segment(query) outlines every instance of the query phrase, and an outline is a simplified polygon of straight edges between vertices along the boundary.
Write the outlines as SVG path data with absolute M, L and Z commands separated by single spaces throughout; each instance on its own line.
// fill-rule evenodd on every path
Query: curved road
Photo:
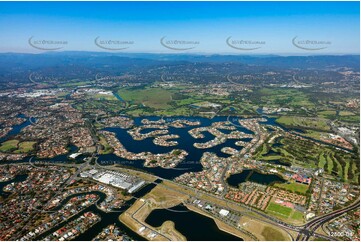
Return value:
M 300 231 L 296 239 L 298 241 L 302 240 L 305 241 L 309 240 L 310 237 L 313 236 L 316 230 L 325 223 L 347 212 L 357 208 L 360 206 L 360 201 L 358 198 L 357 201 L 356 201 L 349 206 L 345 208 L 341 209 L 319 217 L 305 224 L 305 226 Z M 331 240 L 335 240 L 335 238 L 331 238 Z

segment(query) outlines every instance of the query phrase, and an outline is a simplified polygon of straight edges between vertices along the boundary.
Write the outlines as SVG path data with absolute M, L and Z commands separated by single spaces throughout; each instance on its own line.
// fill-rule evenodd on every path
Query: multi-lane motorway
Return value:
M 303 229 L 301 229 L 296 239 L 298 241 L 302 241 L 300 240 L 306 241 L 312 236 L 313 236 L 316 230 L 325 223 L 347 212 L 357 208 L 360 206 L 360 201 L 359 199 L 353 203 L 349 206 L 345 208 L 331 212 L 331 213 L 321 216 L 309 222 L 304 225 Z M 331 240 L 335 240 L 338 238 L 332 238 L 331 236 Z
M 354 203 L 344 208 L 316 218 L 301 226 L 292 225 L 288 223 L 284 222 L 266 214 L 245 205 L 231 201 L 226 201 L 228 203 L 240 206 L 244 208 L 250 212 L 262 216 L 263 218 L 259 217 L 255 217 L 248 213 L 247 216 L 251 217 L 260 221 L 272 224 L 279 227 L 287 232 L 292 240 L 301 241 L 305 241 L 309 240 L 313 236 L 325 240 L 338 240 L 338 238 L 333 237 L 317 233 L 316 231 L 319 227 L 333 219 L 349 211 L 356 209 L 360 206 L 360 200 L 358 199 Z M 180 184 L 170 180 L 155 176 L 155 178 L 159 179 L 163 181 L 167 181 L 172 183 L 178 186 L 186 188 L 194 191 L 198 195 L 202 194 L 213 197 L 219 200 L 221 197 Z M 67 184 L 74 179 L 76 179 L 80 172 L 91 167 L 90 162 L 91 158 L 89 158 L 88 161 L 82 164 L 73 164 L 71 165 L 78 168 L 75 174 L 74 174 L 68 179 Z M 126 172 L 127 168 L 113 167 L 109 166 L 105 167 L 100 166 L 96 161 L 95 164 L 96 165 L 103 169 L 114 169 L 118 170 L 121 169 Z M 289 232 L 290 231 L 299 232 L 295 240 Z M 145 172 L 137 170 L 137 172 L 145 173 Z M 54 163 L 49 163 L 49 165 L 54 165 Z M 180 192 L 177 188 L 176 192 Z M 174 189 L 169 187 L 172 191 Z M 180 193 L 186 193 L 185 191 Z
M 285 230 L 290 236 L 294 241 L 294 239 L 291 235 L 287 230 L 298 232 L 298 237 L 297 235 L 296 241 L 301 240 L 309 240 L 311 236 L 314 236 L 324 240 L 337 240 L 337 238 L 321 234 L 315 232 L 317 229 L 319 227 L 325 223 L 343 214 L 348 211 L 358 208 L 360 203 L 359 199 L 347 207 L 333 212 L 319 217 L 301 226 L 292 225 L 286 222 L 284 222 L 266 214 L 245 205 L 231 201 L 228 202 L 242 207 L 254 213 L 263 217 L 264 219 L 259 218 L 261 217 L 255 217 L 249 214 L 247 216 L 253 217 L 255 219 L 268 223 L 272 224 L 281 228 Z M 201 193 L 215 198 L 220 199 L 218 196 L 183 185 L 170 180 L 159 177 L 156 178 L 163 181 L 167 181 L 184 188 L 193 190 L 194 193 L 199 195 Z M 141 170 L 137 172 L 142 172 Z M 185 193 L 184 191 L 180 193 Z M 175 190 L 179 192 L 181 191 Z

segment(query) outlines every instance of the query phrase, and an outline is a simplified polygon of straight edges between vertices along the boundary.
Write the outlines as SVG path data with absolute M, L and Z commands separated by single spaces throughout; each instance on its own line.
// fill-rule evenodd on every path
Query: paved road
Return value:
M 134 216 L 137 212 L 141 210 L 147 203 L 147 201 L 146 201 L 144 202 L 143 202 L 142 206 L 141 206 L 132 214 L 131 215 L 132 219 L 133 219 L 143 226 L 144 227 L 150 230 L 154 233 L 158 234 L 166 238 L 167 240 L 172 241 L 172 239 L 168 237 L 163 234 L 161 234 L 155 230 L 150 227 L 146 224 L 141 221 L 140 221 L 135 217 Z
M 313 236 L 316 230 L 325 223 L 337 217 L 342 215 L 347 212 L 357 208 L 360 206 L 360 200 L 358 199 L 357 201 L 353 203 L 349 206 L 345 208 L 331 212 L 331 213 L 321 216 L 305 224 L 305 225 L 302 230 L 301 229 L 296 239 L 297 241 L 301 241 L 301 240 L 305 241 L 309 240 L 310 237 Z M 335 238 L 331 237 L 331 240 L 335 240 Z
M 324 221 L 320 225 L 336 217 L 341 215 L 345 212 L 356 208 L 359 206 L 360 200 L 358 199 L 357 201 L 348 207 L 317 218 L 304 225 L 298 226 L 287 223 L 277 219 L 245 205 L 231 201 L 226 202 L 245 208 L 247 210 L 263 217 L 264 219 L 247 214 L 247 216 L 266 223 L 269 223 L 286 230 L 293 240 L 293 238 L 287 230 L 291 230 L 297 232 L 301 234 L 305 231 L 307 231 L 308 226 L 312 224 L 317 221 Z M 170 182 L 183 187 L 187 189 L 193 190 L 194 193 L 198 195 L 202 193 L 205 195 L 213 197 L 217 199 L 223 199 L 218 196 L 189 187 L 175 182 L 171 180 L 165 179 L 157 176 L 157 179 Z M 311 235 L 320 238 L 324 240 L 334 240 L 336 238 L 314 232 L 320 226 L 316 226 L 318 227 L 312 231 Z M 175 191 L 190 195 L 187 193 L 183 192 L 177 190 Z M 306 240 L 307 240 L 311 237 L 309 235 Z M 297 236 L 296 240 L 300 240 Z M 166 187 L 172 190 L 172 188 Z
M 283 229 L 285 229 L 292 239 L 294 239 L 291 235 L 288 230 L 298 232 L 297 241 L 304 240 L 309 240 L 311 236 L 315 236 L 324 240 L 336 240 L 336 238 L 314 232 L 321 226 L 325 223 L 343 214 L 348 211 L 358 208 L 360 203 L 359 199 L 355 202 L 347 207 L 322 216 L 315 219 L 301 226 L 292 225 L 277 219 L 245 205 L 228 200 L 227 199 L 227 203 L 242 207 L 250 212 L 259 215 L 264 218 L 256 217 L 248 213 L 244 215 L 263 222 L 272 224 Z M 89 168 L 90 164 L 90 158 L 88 161 L 82 164 L 77 164 L 65 165 L 67 166 L 73 166 L 78 168 L 75 174 L 72 175 L 63 185 L 59 190 L 57 194 L 61 192 L 72 180 L 76 178 L 79 173 L 83 170 Z M 213 197 L 217 199 L 222 199 L 221 197 L 180 184 L 170 180 L 159 177 L 155 177 L 161 180 L 170 182 L 182 187 L 192 190 L 196 194 L 195 198 L 199 198 L 201 194 Z M 129 170 L 127 168 L 113 167 L 104 167 L 99 165 L 97 161 L 95 164 L 103 169 Z M 189 195 L 189 193 L 184 192 L 168 187 L 165 188 Z M 59 164 L 49 163 L 49 165 L 63 165 L 65 164 Z M 137 170 L 139 172 L 146 173 L 141 171 Z

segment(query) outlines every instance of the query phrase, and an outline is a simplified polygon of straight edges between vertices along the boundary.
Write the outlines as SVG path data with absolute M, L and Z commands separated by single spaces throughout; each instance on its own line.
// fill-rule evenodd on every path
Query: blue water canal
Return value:
M 153 143 L 151 138 L 139 141 L 133 140 L 126 129 L 118 128 L 107 128 L 103 129 L 114 133 L 128 151 L 136 153 L 147 151 L 154 153 L 165 153 L 169 152 L 175 148 L 185 150 L 190 154 L 174 169 L 166 169 L 158 167 L 154 168 L 147 168 L 143 166 L 144 160 L 132 161 L 123 159 L 112 154 L 104 155 L 98 155 L 98 165 L 108 165 L 117 164 L 145 171 L 166 179 L 172 179 L 187 172 L 194 172 L 201 171 L 202 167 L 199 161 L 204 152 L 212 152 L 221 157 L 226 157 L 230 156 L 220 151 L 224 147 L 231 147 L 239 150 L 243 147 L 235 146 L 235 140 L 229 139 L 224 143 L 208 149 L 198 149 L 193 146 L 193 142 L 207 142 L 215 137 L 207 132 L 203 132 L 205 137 L 201 139 L 195 139 L 187 132 L 197 126 L 182 128 L 169 127 L 169 134 L 179 134 L 178 145 L 174 147 L 164 147 L 158 146 Z M 173 221 L 177 229 L 190 240 L 240 240 L 240 239 L 218 229 L 213 220 L 191 211 L 184 213 L 176 213 L 169 210 L 161 209 L 152 212 L 149 216 L 146 221 L 153 226 L 160 226 L 164 221 L 169 220 Z M 132 199 L 125 205 L 123 209 L 113 213 L 106 213 L 100 210 L 94 205 L 89 207 L 84 211 L 92 211 L 102 216 L 102 220 L 89 230 L 75 239 L 77 240 L 91 240 L 108 225 L 114 223 L 135 240 L 142 240 L 144 239 L 129 229 L 119 221 L 118 216 L 136 200 Z M 282 178 L 276 175 L 267 175 L 251 170 L 245 170 L 241 173 L 231 175 L 227 181 L 230 185 L 236 187 L 241 183 L 247 181 L 253 181 L 262 184 L 270 184 L 276 182 L 285 182 Z M 216 117 L 212 119 L 197 117 L 172 117 L 172 120 L 181 119 L 186 119 L 192 121 L 201 121 L 200 126 L 210 126 L 213 122 L 226 121 L 228 117 Z M 14 126 L 12 131 L 5 137 L 0 140 L 1 143 L 12 136 L 19 134 L 23 128 L 31 124 L 28 118 L 24 123 Z M 3 187 L 12 182 L 20 182 L 26 180 L 26 175 L 20 175 L 9 181 L 0 183 L 0 194 L 4 199 L 11 194 L 3 192 Z M 68 154 L 48 159 L 43 160 L 58 163 L 73 162 L 68 160 Z M 156 185 L 150 184 L 134 195 L 141 197 L 150 191 Z M 140 121 L 144 118 L 155 121 L 160 119 L 160 117 L 143 117 L 141 118 L 135 118 L 135 125 L 143 125 Z M 267 121 L 262 123 L 274 126 L 280 126 L 275 123 L 275 119 L 267 118 Z M 253 134 L 250 130 L 236 125 L 237 130 L 241 131 L 248 134 Z M 77 147 L 70 145 L 69 154 L 77 151 Z M 29 157 L 22 160 L 12 162 L 15 163 L 29 161 Z M 99 203 L 105 198 L 105 194 L 97 193 L 101 198 Z M 238 124 L 237 117 L 232 118 L 232 123 Z M 179 205 L 173 209 L 188 209 Z M 276 141 L 275 147 L 283 145 Z M 54 231 L 62 226 L 62 223 L 53 230 Z M 249 142 L 251 139 L 244 139 L 243 142 Z M 76 158 L 79 162 L 83 157 Z M 143 132 L 148 132 L 152 130 L 143 130 Z M 76 219 L 80 214 L 71 219 Z M 269 161 L 277 163 L 281 161 Z M 227 133 L 227 130 L 220 131 Z M 61 204 L 66 204 L 66 200 Z

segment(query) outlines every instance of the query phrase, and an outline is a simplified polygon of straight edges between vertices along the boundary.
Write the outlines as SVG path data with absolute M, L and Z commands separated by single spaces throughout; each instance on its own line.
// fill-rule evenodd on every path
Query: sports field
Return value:
M 268 212 L 275 213 L 283 216 L 288 218 L 291 214 L 292 213 L 292 209 L 291 208 L 280 205 L 273 202 L 271 202 L 268 206 L 266 210 Z

